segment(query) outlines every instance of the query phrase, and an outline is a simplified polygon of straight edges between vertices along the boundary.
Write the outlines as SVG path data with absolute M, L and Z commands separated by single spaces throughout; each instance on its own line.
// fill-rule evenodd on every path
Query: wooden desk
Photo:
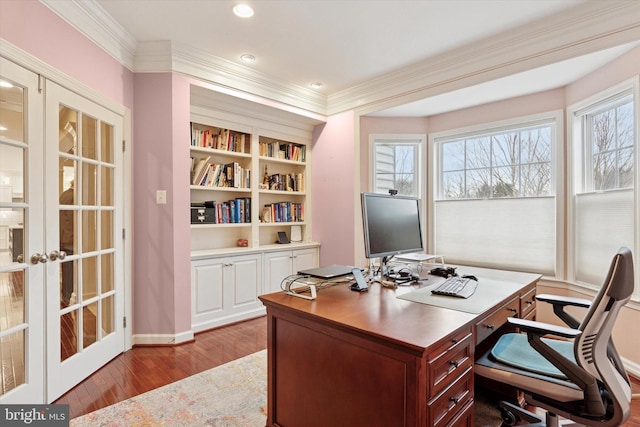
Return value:
M 475 348 L 501 327 L 509 316 L 531 317 L 535 312 L 534 294 L 539 275 L 472 268 L 465 268 L 463 273 L 477 275 L 481 287 L 484 278 L 493 278 L 519 285 L 515 291 L 481 314 L 473 314 L 395 298 L 398 294 L 414 290 L 405 286 L 392 290 L 374 283 L 366 293 L 353 292 L 345 285 L 321 289 L 315 301 L 304 300 L 280 292 L 259 297 L 267 308 L 268 324 L 268 404 L 267 426 L 293 427 L 364 426 L 368 427 L 417 426 L 473 426 L 473 364 Z M 433 278 L 427 284 L 443 279 Z

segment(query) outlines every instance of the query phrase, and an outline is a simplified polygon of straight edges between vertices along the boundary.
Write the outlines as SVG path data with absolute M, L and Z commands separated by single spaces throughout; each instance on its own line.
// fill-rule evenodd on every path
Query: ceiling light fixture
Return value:
M 244 18 L 248 18 L 253 16 L 254 15 L 254 11 L 249 5 L 245 4 L 237 4 L 237 5 L 233 7 L 233 10 L 234 14 L 240 17 Z
M 254 56 L 250 54 L 244 54 L 240 56 L 241 60 L 246 63 L 251 63 L 255 62 L 256 59 L 255 56 Z
M 323 83 L 319 82 L 314 82 L 310 84 L 311 88 L 315 89 L 319 89 L 323 87 L 324 86 Z

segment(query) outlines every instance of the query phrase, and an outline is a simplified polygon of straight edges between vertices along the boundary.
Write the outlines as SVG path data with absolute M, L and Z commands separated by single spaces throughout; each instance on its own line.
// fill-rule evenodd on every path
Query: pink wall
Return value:
M 134 274 L 134 322 L 136 334 L 175 334 L 191 330 L 190 320 L 190 235 L 188 221 L 189 192 L 184 178 L 189 174 L 188 157 L 189 125 L 189 86 L 184 78 L 167 73 L 153 74 L 135 74 L 135 106 L 136 126 L 134 130 L 135 177 L 134 184 L 135 201 L 134 238 L 136 249 L 136 262 Z M 156 204 L 156 190 L 165 190 L 167 194 L 167 204 Z
M 638 76 L 640 72 L 640 47 L 636 47 L 625 55 L 606 65 L 576 82 L 566 87 L 566 105 L 569 106 L 579 102 L 618 83 L 622 82 L 632 77 Z
M 509 99 L 501 101 L 428 117 L 428 124 L 430 132 L 433 133 L 480 124 L 520 117 L 539 113 L 562 109 L 564 108 L 564 89 L 561 88 L 533 94 Z
M 316 128 L 314 132 L 312 151 L 312 232 L 313 240 L 321 242 L 320 265 L 341 264 L 354 265 L 354 224 L 356 207 L 354 202 L 355 184 L 355 174 L 354 170 L 355 152 L 354 141 L 355 125 L 353 112 L 346 112 L 329 117 L 326 124 Z
M 11 1 L 1 0 L 0 5 L 0 37 L 68 75 L 93 88 L 112 100 L 129 108 L 133 109 L 133 73 L 69 25 L 57 15 L 38 1 L 32 0 Z

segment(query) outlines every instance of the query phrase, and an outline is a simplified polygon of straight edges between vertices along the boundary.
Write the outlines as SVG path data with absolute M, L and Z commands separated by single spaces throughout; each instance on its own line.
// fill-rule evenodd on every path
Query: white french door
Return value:
M 46 226 L 45 239 L 49 261 L 46 265 L 47 385 L 47 398 L 50 402 L 60 396 L 124 350 L 125 344 L 123 319 L 124 315 L 123 222 L 123 158 L 122 145 L 124 124 L 121 116 L 89 100 L 51 82 L 47 82 L 45 107 L 46 127 L 45 171 L 47 178 L 45 185 Z
M 126 349 L 124 329 L 124 270 L 123 219 L 124 215 L 122 146 L 124 121 L 122 116 L 0 57 L 0 404 L 19 403 L 50 403 Z
M 44 299 L 45 269 L 43 264 L 30 264 L 28 253 L 44 252 L 43 241 L 44 228 L 43 189 L 43 95 L 38 91 L 39 83 L 38 76 L 0 57 L 0 392 L 0 404 L 23 403 L 28 402 L 41 403 L 45 400 L 44 377 Z

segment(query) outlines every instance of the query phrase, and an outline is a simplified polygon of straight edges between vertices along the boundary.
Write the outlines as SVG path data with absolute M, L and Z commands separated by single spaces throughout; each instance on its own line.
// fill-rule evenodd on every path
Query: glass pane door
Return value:
M 37 76 L 0 57 L 0 153 L 0 403 L 18 403 L 27 401 L 44 402 L 43 379 L 44 271 L 40 255 L 34 256 L 32 265 L 30 252 L 43 239 L 42 220 L 42 186 L 38 183 L 35 171 L 42 171 L 42 154 L 43 140 L 41 123 L 36 119 L 42 117 L 42 99 L 37 89 L 38 81 Z
M 124 307 L 124 285 L 122 263 L 122 218 L 122 187 L 121 172 L 123 155 L 116 141 L 122 141 L 123 118 L 91 101 L 52 83 L 47 81 L 46 115 L 49 119 L 46 134 L 47 140 L 54 141 L 57 149 L 46 152 L 47 191 L 45 197 L 48 212 L 46 238 L 49 260 L 47 276 L 47 368 L 47 399 L 54 400 L 124 350 L 124 328 L 122 322 Z

